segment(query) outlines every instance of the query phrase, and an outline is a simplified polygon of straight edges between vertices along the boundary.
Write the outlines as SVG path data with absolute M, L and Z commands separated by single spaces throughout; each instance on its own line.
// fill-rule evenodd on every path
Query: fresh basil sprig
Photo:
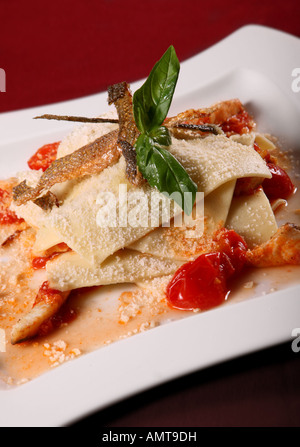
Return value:
M 161 125 L 166 117 L 170 107 L 179 74 L 180 66 L 174 47 L 170 46 L 159 61 L 154 66 L 148 78 L 139 90 L 135 92 L 133 98 L 133 109 L 135 122 L 138 128 L 141 133 L 135 144 L 137 159 L 137 164 L 141 173 L 148 181 L 151 186 L 156 187 L 160 192 L 170 195 L 175 192 L 179 192 L 179 198 L 175 193 L 174 199 L 184 210 L 187 215 L 191 214 L 194 202 L 196 197 L 197 187 L 183 167 L 170 152 L 165 148 L 171 144 L 171 137 L 167 128 Z M 188 192 L 192 194 L 192 200 L 185 200 L 184 193 Z

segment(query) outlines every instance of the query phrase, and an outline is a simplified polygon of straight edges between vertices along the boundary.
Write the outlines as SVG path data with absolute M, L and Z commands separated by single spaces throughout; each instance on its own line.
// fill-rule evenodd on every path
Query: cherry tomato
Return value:
M 42 171 L 45 171 L 51 164 L 56 158 L 57 154 L 58 147 L 60 143 L 61 142 L 54 142 L 56 143 L 47 144 L 43 146 L 39 149 L 37 151 L 27 162 L 30 169 L 37 170 L 42 169 Z
M 247 248 L 246 244 L 242 238 L 232 230 L 223 229 L 218 234 L 216 238 L 220 251 L 200 255 L 196 260 L 186 263 L 177 271 L 167 287 L 167 300 L 171 307 L 183 310 L 190 310 L 197 309 L 206 310 L 219 305 L 224 302 L 229 291 L 227 284 L 228 279 L 241 270 L 245 263 L 245 256 Z
M 224 277 L 221 271 L 221 253 L 212 253 L 199 256 L 195 261 L 183 265 L 177 272 L 167 287 L 167 298 L 172 307 L 184 310 L 190 310 L 199 308 L 205 310 L 218 305 L 222 303 L 226 294 L 226 286 Z
M 218 243 L 219 249 L 221 252 L 227 255 L 236 273 L 243 269 L 246 259 L 247 244 L 241 236 L 233 230 L 230 230 L 223 228 L 217 234 L 215 238 Z
M 267 165 L 272 175 L 272 178 L 264 180 L 262 184 L 263 189 L 268 198 L 271 200 L 280 199 L 278 198 L 286 199 L 294 193 L 295 188 L 290 178 L 284 169 L 273 163 L 269 162 Z

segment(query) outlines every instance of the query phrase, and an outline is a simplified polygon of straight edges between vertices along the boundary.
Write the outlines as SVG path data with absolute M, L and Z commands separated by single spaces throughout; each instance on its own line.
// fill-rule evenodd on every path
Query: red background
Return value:
M 207 48 L 245 24 L 262 24 L 300 36 L 300 2 L 295 0 L 275 1 L 254 0 L 246 3 L 239 0 L 216 0 L 212 2 L 167 0 L 138 1 L 134 0 L 88 0 L 84 1 L 67 0 L 44 2 L 36 0 L 21 1 L 11 0 L 1 0 L 0 5 L 0 67 L 6 71 L 6 93 L 0 93 L 0 113 L 74 98 L 105 90 L 109 84 L 124 80 L 131 82 L 147 76 L 153 64 L 171 43 L 175 46 L 180 62 Z M 78 426 L 178 426 L 202 426 L 273 425 L 299 425 L 300 401 L 300 354 L 293 353 L 289 344 L 278 347 L 229 362 L 189 376 L 142 394 L 83 420 Z M 276 57 L 276 47 L 274 53 L 265 57 Z
M 1 0 L 0 5 L 0 67 L 6 70 L 7 84 L 7 92 L 0 95 L 0 112 L 12 110 L 65 100 L 98 92 L 106 89 L 109 84 L 122 81 L 132 82 L 148 75 L 153 63 L 160 57 L 170 44 L 173 44 L 181 61 L 209 47 L 243 25 L 251 23 L 267 25 L 300 36 L 300 4 L 297 0 L 273 1 L 256 0 L 245 3 L 240 0 L 215 0 L 211 2 L 192 0 L 151 0 L 146 1 L 130 0 L 87 0 L 83 2 L 71 0 L 52 0 L 48 2 L 37 0 L 18 1 L 14 0 Z M 273 54 L 265 57 L 276 57 L 276 48 Z

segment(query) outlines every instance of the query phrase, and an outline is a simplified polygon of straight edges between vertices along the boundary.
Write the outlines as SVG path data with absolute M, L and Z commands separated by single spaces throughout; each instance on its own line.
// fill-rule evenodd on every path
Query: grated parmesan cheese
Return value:
M 44 349 L 43 355 L 48 358 L 51 367 L 55 367 L 64 362 L 72 359 L 80 355 L 81 355 L 81 351 L 77 348 L 73 348 L 68 352 L 66 352 L 67 348 L 67 343 L 62 340 L 58 340 L 52 344 L 46 343 L 43 345 Z

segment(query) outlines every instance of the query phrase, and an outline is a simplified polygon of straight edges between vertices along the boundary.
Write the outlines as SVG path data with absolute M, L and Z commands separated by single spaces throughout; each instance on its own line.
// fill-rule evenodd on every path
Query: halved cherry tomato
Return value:
M 221 263 L 222 265 L 221 253 L 212 253 L 199 256 L 195 261 L 183 265 L 176 273 L 167 288 L 167 296 L 169 304 L 173 307 L 178 309 L 185 310 L 199 309 L 205 310 L 218 305 L 222 303 L 226 294 L 226 285 L 224 276 L 222 273 Z
M 286 171 L 277 165 L 273 163 L 269 162 L 267 165 L 272 175 L 272 178 L 264 180 L 262 184 L 263 189 L 265 193 L 270 200 L 280 199 L 286 199 L 292 195 L 295 190 L 295 187 L 292 182 Z
M 234 231 L 223 229 L 217 236 L 216 241 L 218 242 L 220 251 L 200 255 L 196 260 L 187 263 L 179 268 L 170 282 L 167 287 L 167 299 L 170 306 L 182 310 L 190 310 L 197 309 L 206 310 L 219 305 L 224 302 L 229 291 L 227 283 L 228 279 L 241 270 L 245 263 L 245 255 L 247 250 L 247 246 L 243 239 Z
M 37 170 L 42 169 L 42 171 L 45 171 L 51 164 L 56 158 L 57 154 L 58 147 L 60 143 L 61 142 L 54 142 L 56 143 L 47 144 L 43 146 L 39 149 L 37 151 L 27 162 L 30 169 Z

